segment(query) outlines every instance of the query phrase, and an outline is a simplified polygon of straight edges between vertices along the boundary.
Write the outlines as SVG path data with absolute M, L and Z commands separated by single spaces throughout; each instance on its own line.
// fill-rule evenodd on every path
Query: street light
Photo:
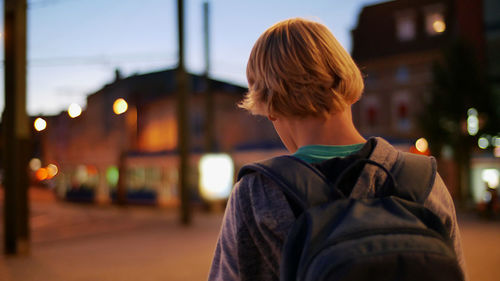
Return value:
M 479 148 L 484 149 L 488 148 L 489 144 L 489 140 L 485 137 L 480 137 L 478 140 L 478 144 Z
M 49 164 L 46 168 L 48 175 L 48 177 L 46 178 L 50 179 L 56 176 L 58 172 L 58 167 L 54 164 Z
M 446 28 L 446 25 L 444 21 L 442 20 L 435 20 L 432 25 L 433 28 L 435 32 L 440 33 L 444 32 Z
M 69 107 L 68 108 L 68 114 L 71 118 L 75 118 L 81 115 L 82 111 L 82 110 L 81 106 L 75 103 L 71 103 Z
M 44 131 L 42 130 L 46 129 L 47 125 L 46 121 L 42 118 L 38 117 L 40 118 L 36 118 L 34 122 L 34 128 L 38 131 Z
M 422 153 L 425 153 L 428 149 L 428 143 L 426 139 L 425 138 L 421 138 L 416 141 L 415 146 L 418 151 Z
M 122 114 L 126 112 L 128 108 L 128 105 L 126 101 L 122 98 L 117 98 L 119 99 L 116 99 L 113 105 L 113 109 L 114 113 L 118 115 Z
M 479 129 L 479 124 L 478 111 L 474 108 L 470 108 L 467 112 L 468 116 L 467 121 L 467 130 L 469 134 L 469 135 L 474 136 L 478 133 Z

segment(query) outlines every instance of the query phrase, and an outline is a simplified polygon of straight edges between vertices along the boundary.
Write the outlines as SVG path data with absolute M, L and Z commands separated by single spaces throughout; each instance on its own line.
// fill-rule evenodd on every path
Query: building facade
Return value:
M 475 51 L 475 55 L 481 67 L 485 68 L 499 52 L 496 47 L 498 36 L 496 26 L 499 20 L 487 6 L 495 6 L 494 1 L 464 0 L 394 0 L 364 7 L 360 13 L 356 27 L 352 31 L 353 48 L 352 55 L 365 76 L 365 90 L 363 98 L 353 107 L 353 119 L 364 135 L 381 135 L 403 150 L 414 149 L 414 142 L 423 136 L 418 123 L 420 114 L 433 114 L 424 107 L 430 96 L 433 79 L 433 64 L 443 59 L 443 50 L 459 40 L 467 42 Z M 499 170 L 498 160 L 490 156 L 484 159 L 473 158 L 472 185 L 468 191 L 476 202 L 480 201 L 485 189 L 480 176 L 482 170 L 491 168 Z M 457 170 L 448 151 L 443 151 L 440 166 L 440 172 L 454 197 L 458 196 Z M 494 72 L 497 66 L 488 66 Z
M 469 39 L 478 51 L 478 56 L 483 57 L 484 41 L 482 26 L 482 10 L 481 1 L 425 0 L 417 1 L 397 0 L 364 7 L 359 16 L 356 28 L 352 31 L 353 45 L 352 56 L 361 68 L 365 76 L 366 88 L 363 99 L 355 107 L 354 119 L 365 134 L 379 134 L 391 139 L 417 139 L 420 135 L 416 118 L 429 94 L 432 81 L 432 64 L 440 59 L 442 50 L 459 37 Z
M 71 119 L 66 112 L 47 118 L 47 129 L 40 133 L 41 158 L 44 165 L 53 162 L 59 169 L 59 173 L 52 181 L 59 195 L 70 200 L 96 201 L 104 203 L 116 199 L 116 189 L 119 177 L 120 165 L 124 166 L 128 202 L 177 205 L 177 165 L 178 130 L 177 126 L 175 69 L 156 72 L 122 78 L 118 74 L 116 80 L 94 93 L 88 96 L 86 107 L 80 116 Z M 236 106 L 248 89 L 216 80 L 206 80 L 199 76 L 189 74 L 189 128 L 191 152 L 189 181 L 193 196 L 198 195 L 198 161 L 204 153 L 203 147 L 205 134 L 205 103 L 204 95 L 207 83 L 209 83 L 214 102 L 214 119 L 215 151 L 229 154 L 232 158 L 237 170 L 243 163 L 285 152 L 270 122 L 251 116 Z M 127 104 L 126 111 L 120 114 L 113 112 L 118 99 L 123 99 Z

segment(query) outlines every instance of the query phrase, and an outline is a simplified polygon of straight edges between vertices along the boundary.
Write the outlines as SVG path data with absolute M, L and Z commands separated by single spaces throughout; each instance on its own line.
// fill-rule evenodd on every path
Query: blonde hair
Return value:
M 295 18 L 279 22 L 268 29 L 259 37 L 252 49 L 247 66 L 247 77 L 249 85 L 249 91 L 239 106 L 249 111 L 253 114 L 291 116 L 297 117 L 324 116 L 328 114 L 342 111 L 359 99 L 364 88 L 363 81 L 360 71 L 350 56 L 338 42 L 326 26 L 319 23 L 299 18 Z

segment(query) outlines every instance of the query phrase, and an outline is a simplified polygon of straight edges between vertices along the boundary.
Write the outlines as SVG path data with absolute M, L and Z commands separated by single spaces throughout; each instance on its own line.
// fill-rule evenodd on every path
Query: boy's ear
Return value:
M 267 115 L 267 117 L 269 120 L 273 122 L 277 120 L 277 118 L 272 115 L 268 114 L 270 115 Z

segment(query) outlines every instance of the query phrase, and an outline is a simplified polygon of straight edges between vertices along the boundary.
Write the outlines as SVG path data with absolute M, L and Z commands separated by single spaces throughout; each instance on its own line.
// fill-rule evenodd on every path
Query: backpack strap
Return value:
M 407 200 L 417 202 L 422 204 L 426 199 L 430 193 L 434 184 L 437 172 L 437 166 L 435 158 L 404 152 L 398 152 L 398 157 L 391 171 L 395 178 L 398 184 L 395 192 L 397 196 Z
M 245 165 L 240 170 L 238 174 L 239 181 L 244 175 L 255 172 L 260 172 L 280 186 L 289 202 L 296 217 L 309 207 L 323 203 L 328 201 L 332 198 L 341 198 L 346 197 L 321 172 L 309 164 L 293 156 L 280 156 L 266 160 Z M 401 198 L 423 204 L 431 191 L 436 177 L 436 161 L 434 157 L 428 157 L 405 152 L 398 152 L 398 157 L 391 170 L 396 182 L 395 189 L 390 192 Z M 314 186 L 314 190 L 308 188 Z
M 246 165 L 241 168 L 238 175 L 238 181 L 245 175 L 256 171 L 261 173 L 272 180 L 280 186 L 292 207 L 295 214 L 297 216 L 309 207 L 315 205 L 328 201 L 332 192 L 332 186 L 323 174 L 315 168 L 307 163 L 293 156 L 281 156 Z

